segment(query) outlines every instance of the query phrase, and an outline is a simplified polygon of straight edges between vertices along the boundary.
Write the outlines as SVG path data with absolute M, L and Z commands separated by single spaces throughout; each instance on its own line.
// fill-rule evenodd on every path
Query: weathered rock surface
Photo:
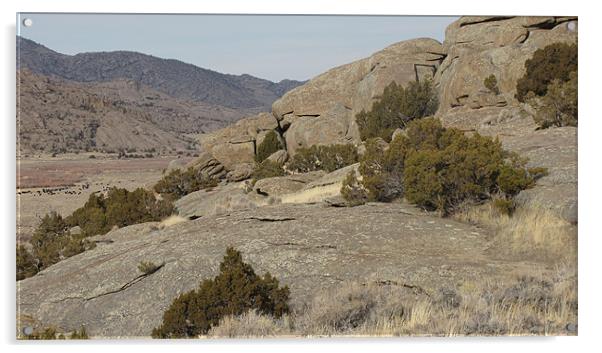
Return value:
M 179 215 L 183 217 L 194 218 L 228 213 L 235 210 L 252 209 L 277 202 L 274 198 L 269 197 L 253 192 L 249 182 L 230 183 L 210 189 L 200 190 L 189 194 L 176 201 L 175 205 Z
M 339 169 L 333 172 L 329 173 L 314 181 L 310 182 L 298 191 L 284 195 L 280 198 L 282 203 L 315 203 L 326 202 L 341 195 L 340 191 L 342 186 L 343 181 L 351 170 L 357 171 L 360 163 L 358 163 Z
M 272 162 L 276 163 L 280 165 L 283 165 L 288 161 L 289 157 L 288 153 L 284 150 L 279 150 L 270 155 L 267 159 L 268 160 Z
M 504 147 L 530 159 L 529 165 L 548 168 L 550 175 L 541 179 L 535 188 L 522 192 L 516 200 L 530 207 L 544 207 L 552 210 L 570 222 L 577 223 L 577 137 L 575 128 L 557 128 L 538 131 L 526 106 L 521 105 L 515 98 L 517 80 L 525 74 L 524 64 L 536 50 L 556 42 L 577 43 L 577 18 L 569 17 L 463 17 L 447 27 L 444 45 L 447 56 L 434 77 L 440 93 L 440 105 L 437 115 L 445 125 L 496 137 L 502 141 Z M 484 88 L 483 80 L 491 74 L 495 75 L 498 82 L 499 95 Z
M 273 196 L 280 196 L 296 192 L 302 189 L 312 182 L 323 177 L 326 173 L 322 171 L 316 171 L 314 172 L 276 177 L 261 179 L 256 182 L 253 188 L 254 191 L 259 194 Z
M 276 120 L 268 113 L 260 113 L 260 114 L 240 120 L 236 123 L 225 128 L 203 136 L 199 139 L 203 150 L 208 152 L 228 169 L 232 169 L 236 164 L 245 163 L 252 163 L 254 159 L 256 147 L 263 139 L 268 130 L 274 130 L 278 126 Z
M 440 93 L 440 105 L 438 114 L 442 115 L 455 110 L 467 110 L 485 107 L 501 107 L 518 104 L 515 98 L 517 80 L 525 74 L 524 62 L 531 57 L 535 51 L 555 42 L 564 42 L 573 43 L 577 41 L 577 18 L 569 17 L 463 17 L 447 27 L 444 48 L 447 55 L 441 64 L 435 76 L 435 81 Z M 483 80 L 491 74 L 495 75 L 498 83 L 499 94 L 489 91 L 484 85 Z
M 215 276 L 226 247 L 233 246 L 242 251 L 244 258 L 260 273 L 268 271 L 290 287 L 293 306 L 303 302 L 316 291 L 346 281 L 366 282 L 391 280 L 403 285 L 415 286 L 429 293 L 444 285 L 456 284 L 468 280 L 498 280 L 521 268 L 540 269 L 536 263 L 519 263 L 491 258 L 485 251 L 488 245 L 483 230 L 451 220 L 431 217 L 411 207 L 398 204 L 368 204 L 352 208 L 324 208 L 318 205 L 277 205 L 201 218 L 160 229 L 148 224 L 132 226 L 114 231 L 104 236 L 105 240 L 94 249 L 64 260 L 33 277 L 17 283 L 18 297 L 17 312 L 24 316 L 31 316 L 43 323 L 56 325 L 61 329 L 70 330 L 85 326 L 91 336 L 114 337 L 131 337 L 148 336 L 153 328 L 160 324 L 163 312 L 176 296 L 197 286 L 201 280 Z M 162 267 L 151 275 L 144 275 L 136 268 L 141 261 L 150 261 Z
M 374 98 L 382 93 L 383 89 L 393 81 L 404 85 L 417 79 L 432 78 L 445 55 L 441 44 L 435 40 L 423 38 L 405 41 L 394 44 L 364 59 L 332 69 L 316 77 L 307 83 L 292 90 L 272 105 L 272 113 L 286 131 L 285 135 L 288 151 L 293 154 L 296 148 L 310 146 L 314 144 L 326 144 L 359 142 L 359 135 L 355 121 L 355 115 L 363 109 L 370 109 Z
M 185 166 L 186 168 L 191 167 L 199 171 L 207 177 L 211 178 L 220 179 L 224 177 L 228 173 L 220 161 L 214 158 L 211 154 L 205 152 Z

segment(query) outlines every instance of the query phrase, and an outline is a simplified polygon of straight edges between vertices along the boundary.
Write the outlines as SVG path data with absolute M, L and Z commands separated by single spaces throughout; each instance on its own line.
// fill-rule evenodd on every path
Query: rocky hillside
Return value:
M 532 159 L 530 164 L 549 168 L 551 174 L 542 179 L 538 187 L 523 193 L 519 199 L 528 203 L 532 201 L 557 211 L 572 222 L 576 222 L 577 208 L 576 148 L 577 144 L 576 129 L 568 126 L 539 132 L 527 110 L 514 98 L 517 80 L 525 73 L 524 64 L 537 49 L 556 42 L 577 42 L 577 19 L 566 17 L 464 17 L 447 27 L 444 44 L 427 38 L 404 41 L 390 46 L 367 58 L 332 69 L 287 93 L 272 105 L 272 115 L 263 113 L 240 121 L 233 125 L 203 137 L 201 145 L 228 169 L 245 171 L 253 160 L 256 147 L 270 129 L 279 131 L 290 156 L 299 148 L 322 144 L 346 143 L 361 144 L 355 115 L 363 109 L 368 110 L 375 99 L 391 81 L 404 86 L 415 80 L 432 79 L 438 91 L 440 103 L 437 115 L 445 125 L 500 138 L 507 149 L 514 150 Z M 484 86 L 484 79 L 492 74 L 498 78 L 499 93 L 493 93 Z
M 18 131 L 21 154 L 36 153 L 42 151 L 53 153 L 85 151 L 103 151 L 108 152 L 123 149 L 140 152 L 151 150 L 157 151 L 196 150 L 195 142 L 184 134 L 200 133 L 217 129 L 241 118 L 240 112 L 232 109 L 176 99 L 146 86 L 141 85 L 129 80 L 120 80 L 98 83 L 80 83 L 39 75 L 24 69 L 18 72 L 19 81 L 18 90 Z
M 285 155 L 294 155 L 300 147 L 346 143 L 362 146 L 354 114 L 368 108 L 392 80 L 404 86 L 415 80 L 432 79 L 441 99 L 437 115 L 445 125 L 500 138 L 505 147 L 529 158 L 532 166 L 547 167 L 550 175 L 538 180 L 534 188 L 521 192 L 516 198 L 525 205 L 542 207 L 555 216 L 554 231 L 566 227 L 574 231 L 577 220 L 577 128 L 569 127 L 538 130 L 525 108 L 514 99 L 516 81 L 524 72 L 524 63 L 536 50 L 556 41 L 577 42 L 577 19 L 560 17 L 463 17 L 448 27 L 444 44 L 431 39 L 417 39 L 394 44 L 364 59 L 335 68 L 290 91 L 273 104 L 271 113 L 261 113 L 204 136 L 200 142 L 205 152 L 191 164 L 208 175 L 226 179 L 217 187 L 190 193 L 175 203 L 182 218 L 176 225 L 149 223 L 125 227 L 95 238 L 98 247 L 62 261 L 17 284 L 20 315 L 71 330 L 84 324 L 94 336 L 145 336 L 160 322 L 164 310 L 177 295 L 197 286 L 199 281 L 215 275 L 224 249 L 230 245 L 237 247 L 258 272 L 268 271 L 291 287 L 292 304 L 300 306 L 318 290 L 351 280 L 361 283 L 394 283 L 429 295 L 445 287 L 481 281 L 504 282 L 509 275 L 529 271 L 546 274 L 555 266 L 528 256 L 507 256 L 496 248 L 493 230 L 435 216 L 403 203 L 370 203 L 355 207 L 339 207 L 342 180 L 357 164 L 330 172 L 315 172 L 262 179 L 253 184 L 249 180 L 257 147 L 269 131 L 276 131 L 286 147 Z M 159 270 L 149 275 L 141 274 L 136 267 L 142 260 L 160 264 Z M 482 82 L 492 73 L 499 79 L 499 94 L 486 90 Z M 518 219 L 526 233 L 542 229 L 545 219 L 529 224 Z
M 21 67 L 46 76 L 54 76 L 80 82 L 104 82 L 119 79 L 131 80 L 173 97 L 234 109 L 244 114 L 269 110 L 273 101 L 279 98 L 287 91 L 303 83 L 298 81 L 286 80 L 276 83 L 248 75 L 228 75 L 205 69 L 173 59 L 164 59 L 135 52 L 122 51 L 110 52 L 83 53 L 75 55 L 64 55 L 25 38 L 18 37 L 18 62 Z

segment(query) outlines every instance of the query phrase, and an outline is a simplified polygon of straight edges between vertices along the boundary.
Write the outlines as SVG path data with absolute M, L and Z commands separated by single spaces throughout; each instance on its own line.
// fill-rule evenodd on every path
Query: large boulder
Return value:
M 515 98 L 517 81 L 525 74 L 524 62 L 531 58 L 535 51 L 555 42 L 577 43 L 577 17 L 462 17 L 447 28 L 444 45 L 447 56 L 434 77 L 440 96 L 440 104 L 437 115 L 446 126 L 499 138 L 506 149 L 516 152 L 529 159 L 529 166 L 549 168 L 549 175 L 539 180 L 536 186 L 519 194 L 516 201 L 527 207 L 541 207 L 554 211 L 563 218 L 573 223 L 577 223 L 577 141 L 575 128 L 557 128 L 538 131 L 528 106 L 520 103 Z M 492 92 L 484 86 L 484 79 L 493 74 L 496 78 L 499 92 Z
M 577 17 L 463 17 L 447 27 L 444 47 L 447 54 L 435 76 L 435 81 L 440 93 L 440 105 L 438 113 L 440 116 L 457 111 L 466 111 L 489 107 L 517 106 L 518 103 L 514 97 L 516 92 L 516 83 L 525 73 L 524 64 L 537 50 L 555 42 L 575 43 L 577 39 Z M 499 93 L 491 91 L 484 86 L 484 79 L 493 74 L 496 78 Z
M 288 161 L 289 157 L 287 151 L 283 150 L 278 150 L 270 155 L 267 159 L 271 162 L 276 163 L 280 165 L 283 165 Z
M 254 161 L 256 146 L 261 142 L 268 131 L 276 129 L 278 125 L 275 119 L 268 113 L 260 113 L 260 114 L 240 120 L 236 123 L 225 128 L 200 137 L 200 143 L 204 151 L 210 153 L 214 158 L 218 160 L 228 169 L 233 169 L 235 165 L 242 163 L 251 163 Z
M 272 105 L 272 112 L 282 130 L 286 130 L 285 137 L 288 151 L 293 155 L 297 148 L 320 144 L 348 143 L 359 142 L 359 134 L 355 120 L 355 115 L 364 109 L 369 110 L 375 98 L 381 94 L 385 87 L 393 81 L 403 85 L 415 80 L 433 78 L 438 67 L 445 56 L 443 47 L 437 40 L 424 38 L 405 41 L 394 44 L 364 59 L 332 69 L 316 77 L 307 83 L 290 91 Z
M 183 217 L 192 218 L 205 217 L 214 215 L 225 214 L 237 210 L 253 209 L 277 202 L 274 198 L 265 196 L 252 191 L 249 182 L 230 183 L 210 189 L 200 190 L 189 194 L 176 201 L 175 205 L 179 215 Z
M 216 179 L 220 179 L 224 177 L 227 173 L 227 172 L 223 164 L 218 160 L 213 157 L 210 153 L 205 152 L 198 155 L 200 156 L 191 161 L 182 169 L 191 167 L 195 169 L 200 171 L 205 177 Z
M 281 203 L 330 203 L 329 201 L 340 197 L 341 193 L 340 193 L 343 181 L 351 171 L 357 172 L 360 163 L 355 163 L 355 164 L 341 168 L 325 175 L 311 182 L 307 183 L 304 187 L 297 191 L 281 196 Z
M 275 196 L 280 196 L 296 192 L 302 189 L 310 183 L 322 177 L 326 174 L 324 171 L 315 171 L 313 172 L 276 177 L 261 179 L 256 182 L 253 188 L 256 193 L 264 195 Z

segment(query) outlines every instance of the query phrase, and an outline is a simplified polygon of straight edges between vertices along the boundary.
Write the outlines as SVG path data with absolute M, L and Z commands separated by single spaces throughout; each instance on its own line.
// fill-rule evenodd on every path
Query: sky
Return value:
M 443 41 L 445 29 L 457 17 L 419 16 L 322 16 L 240 15 L 203 15 L 65 14 L 20 13 L 17 34 L 40 43 L 57 52 L 73 55 L 77 53 L 122 50 L 135 51 L 163 58 L 176 59 L 208 69 L 229 74 L 247 74 L 277 82 L 283 79 L 307 80 L 331 68 L 363 58 L 391 44 L 408 39 L 427 37 Z M 23 26 L 24 19 L 30 19 L 33 24 L 29 27 Z

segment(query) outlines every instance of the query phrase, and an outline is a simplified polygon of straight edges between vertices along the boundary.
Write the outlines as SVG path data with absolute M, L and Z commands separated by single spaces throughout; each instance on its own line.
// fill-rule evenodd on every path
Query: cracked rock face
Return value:
M 443 45 L 447 54 L 434 78 L 440 93 L 440 106 L 437 114 L 441 115 L 458 110 L 469 110 L 487 107 L 502 107 L 519 104 L 514 97 L 516 91 L 516 83 L 524 73 L 524 62 L 531 58 L 536 50 L 556 42 L 577 43 L 576 17 L 471 17 L 461 18 L 446 28 L 446 37 Z M 484 79 L 491 74 L 495 75 L 498 82 L 499 94 L 489 91 L 483 84 Z M 573 23 L 573 27 L 568 26 Z
M 205 217 L 160 229 L 149 223 L 127 227 L 108 233 L 95 249 L 64 260 L 33 277 L 17 283 L 19 314 L 68 330 L 84 326 L 92 336 L 115 337 L 149 336 L 152 328 L 160 324 L 163 312 L 175 297 L 198 286 L 201 280 L 215 276 L 226 247 L 233 246 L 242 252 L 245 259 L 261 274 L 268 271 L 291 288 L 292 304 L 296 306 L 308 300 L 316 291 L 336 285 L 343 281 L 370 282 L 390 281 L 420 288 L 428 293 L 434 293 L 440 286 L 484 278 L 495 280 L 526 266 L 533 267 L 538 265 L 496 259 L 486 254 L 487 243 L 484 231 L 475 227 L 450 220 L 429 216 L 412 207 L 399 204 L 372 204 L 351 208 L 334 208 L 321 205 L 289 205 L 282 204 Z M 142 260 L 164 265 L 152 274 L 144 275 L 136 268 Z
M 359 134 L 355 121 L 355 115 L 363 109 L 369 110 L 375 97 L 381 94 L 385 87 L 393 81 L 403 85 L 418 79 L 432 78 L 440 63 L 445 56 L 442 45 L 434 39 L 421 38 L 396 43 L 364 59 L 332 69 L 314 78 L 307 83 L 294 89 L 275 102 L 272 107 L 272 115 L 284 125 L 290 125 L 285 134 L 288 152 L 294 154 L 295 149 L 316 144 L 350 143 L 359 141 Z

